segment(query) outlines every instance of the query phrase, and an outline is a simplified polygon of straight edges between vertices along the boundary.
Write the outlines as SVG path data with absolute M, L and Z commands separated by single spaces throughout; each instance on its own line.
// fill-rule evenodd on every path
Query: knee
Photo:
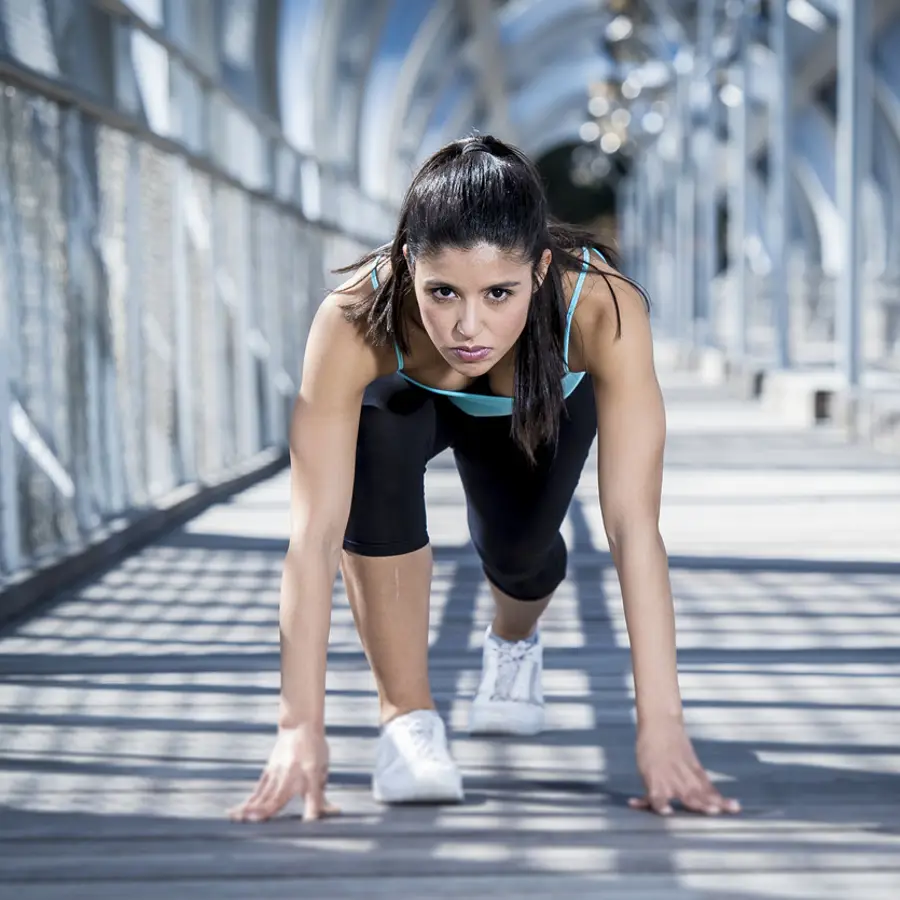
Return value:
M 561 534 L 557 533 L 549 546 L 537 547 L 530 541 L 496 541 L 477 548 L 486 577 L 501 591 L 509 596 L 522 601 L 543 599 L 553 593 L 565 577 L 567 569 L 567 549 Z

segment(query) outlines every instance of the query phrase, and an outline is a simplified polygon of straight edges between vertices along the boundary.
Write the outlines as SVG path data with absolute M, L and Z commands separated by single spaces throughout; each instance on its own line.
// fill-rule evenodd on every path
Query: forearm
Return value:
M 285 559 L 281 587 L 280 612 L 281 672 L 281 694 L 279 726 L 287 728 L 303 724 L 316 728 L 324 728 L 324 711 L 326 664 L 331 618 L 333 588 L 339 562 L 339 552 L 332 549 L 326 541 L 301 537 L 293 539 Z
M 666 550 L 656 524 L 625 528 L 610 537 L 612 553 L 619 577 L 631 650 L 638 722 L 639 727 L 660 720 L 682 720 L 682 710 L 677 671 L 675 618 L 669 576 Z

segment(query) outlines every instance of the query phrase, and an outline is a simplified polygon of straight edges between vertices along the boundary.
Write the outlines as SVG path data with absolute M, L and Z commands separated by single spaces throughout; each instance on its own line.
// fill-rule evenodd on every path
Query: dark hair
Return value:
M 552 220 L 540 174 L 528 158 L 518 149 L 487 135 L 456 140 L 438 151 L 422 165 L 405 195 L 394 240 L 335 272 L 351 272 L 383 256 L 390 260 L 391 270 L 367 296 L 343 306 L 347 319 L 365 325 L 368 340 L 380 346 L 396 341 L 403 352 L 409 352 L 408 324 L 403 301 L 412 289 L 412 276 L 402 250 L 406 244 L 412 260 L 451 248 L 468 249 L 482 242 L 520 256 L 532 263 L 534 284 L 526 324 L 517 346 L 511 428 L 514 439 L 532 461 L 540 444 L 555 442 L 562 408 L 563 342 L 567 307 L 561 272 L 582 270 L 582 247 L 596 247 L 614 269 L 619 265 L 614 250 L 598 242 L 594 234 Z M 550 248 L 553 260 L 543 281 L 539 286 L 535 270 L 544 250 Z M 605 279 L 612 291 L 608 275 L 591 263 L 590 268 Z M 619 336 L 622 321 L 613 290 Z

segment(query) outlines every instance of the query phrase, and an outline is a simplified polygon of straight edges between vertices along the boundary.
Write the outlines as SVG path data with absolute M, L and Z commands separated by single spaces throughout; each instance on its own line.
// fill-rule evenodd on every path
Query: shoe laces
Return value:
M 406 731 L 410 741 L 418 757 L 437 762 L 443 761 L 443 757 L 439 750 L 436 739 L 437 724 L 433 716 L 415 716 L 410 718 Z
M 520 667 L 535 645 L 526 641 L 510 642 L 496 642 L 497 652 L 497 675 L 492 694 L 492 700 L 505 700 L 512 699 L 513 691 Z

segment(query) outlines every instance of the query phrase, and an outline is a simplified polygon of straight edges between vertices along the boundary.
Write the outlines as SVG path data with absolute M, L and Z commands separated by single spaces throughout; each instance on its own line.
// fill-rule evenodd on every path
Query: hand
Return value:
M 724 798 L 714 786 L 698 760 L 683 725 L 680 722 L 639 728 L 637 744 L 637 765 L 647 790 L 646 797 L 630 799 L 629 806 L 634 809 L 651 810 L 662 815 L 672 815 L 671 801 L 677 800 L 688 810 L 709 815 L 716 815 L 723 812 L 738 813 L 741 807 L 737 800 Z
M 303 725 L 295 728 L 281 728 L 268 762 L 252 794 L 243 802 L 229 811 L 230 818 L 235 821 L 263 821 L 278 813 L 294 796 L 305 798 L 304 821 L 338 813 L 338 809 L 327 802 L 324 794 L 328 775 L 329 752 L 323 731 Z

